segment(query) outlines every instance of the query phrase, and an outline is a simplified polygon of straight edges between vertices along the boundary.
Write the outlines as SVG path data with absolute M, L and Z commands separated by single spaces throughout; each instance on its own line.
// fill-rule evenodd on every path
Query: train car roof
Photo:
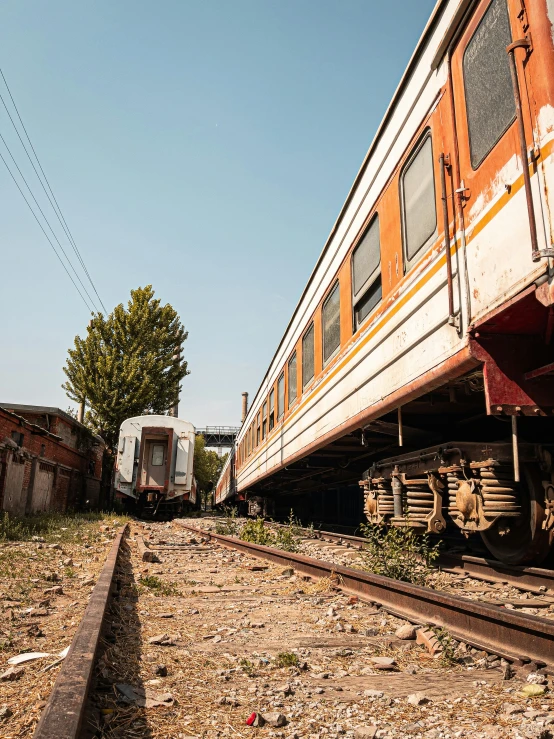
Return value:
M 138 430 L 144 427 L 183 428 L 189 431 L 195 431 L 194 425 L 188 421 L 171 416 L 161 415 L 155 415 L 153 414 L 129 418 L 123 421 L 120 427 L 120 432 L 124 431 L 124 427 L 129 426 L 133 426 Z

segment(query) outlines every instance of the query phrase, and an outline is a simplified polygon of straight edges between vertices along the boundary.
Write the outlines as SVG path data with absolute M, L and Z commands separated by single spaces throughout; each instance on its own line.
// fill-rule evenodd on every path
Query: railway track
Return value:
M 476 579 L 491 583 L 506 583 L 523 591 L 538 594 L 548 591 L 554 593 L 554 569 L 508 565 L 494 559 L 447 552 L 442 552 L 434 564 L 443 571 L 460 575 L 464 574 Z M 360 550 L 368 540 L 361 537 L 320 530 L 312 531 L 304 528 L 305 532 L 315 536 L 316 540 Z M 271 524 L 277 526 L 282 524 Z
M 84 715 L 93 672 L 93 668 L 105 615 L 112 588 L 118 558 L 127 528 L 127 524 L 122 527 L 114 540 L 102 570 L 93 590 L 87 607 L 56 680 L 52 691 L 33 735 L 34 739 L 78 739 L 81 734 Z
M 186 567 L 189 603 L 211 601 L 215 610 L 208 625 L 213 633 L 202 635 L 202 629 L 192 634 L 192 643 L 206 644 L 205 638 L 216 640 L 217 634 L 226 632 L 214 622 L 226 599 L 236 603 L 238 597 L 249 600 L 245 586 L 217 584 L 200 587 L 190 580 L 191 557 L 206 558 L 207 567 L 212 556 L 225 563 L 228 559 L 217 551 L 235 550 L 245 563 L 262 559 L 287 570 L 291 568 L 302 578 L 327 583 L 332 592 L 343 593 L 343 603 L 355 596 L 368 607 L 377 606 L 378 610 L 367 613 L 387 613 L 393 618 L 423 626 L 443 626 L 453 638 L 478 650 L 493 664 L 495 655 L 527 673 L 538 671 L 554 675 L 554 621 L 523 614 L 378 576 L 311 557 L 261 546 L 211 532 L 178 519 L 171 524 L 154 524 L 156 532 L 165 532 L 168 526 L 188 536 L 186 542 L 157 534 L 158 541 L 145 542 L 135 531 L 131 544 L 135 561 L 135 581 L 140 573 L 183 572 L 167 565 L 179 562 Z M 98 656 L 103 624 L 115 586 L 124 575 L 116 575 L 118 559 L 125 541 L 126 526 L 122 528 L 114 541 L 72 644 L 34 734 L 35 739 L 82 739 L 84 717 L 89 714 L 91 682 L 96 687 L 99 669 L 95 660 Z M 321 532 L 321 540 L 333 546 L 353 550 L 361 544 L 360 538 Z M 534 572 L 527 568 L 525 587 L 545 587 L 542 571 Z M 176 608 L 183 598 L 168 596 L 157 603 L 158 609 Z M 140 649 L 138 644 L 147 640 L 136 633 L 140 619 L 134 618 L 131 637 L 138 656 Z M 477 558 L 462 557 L 451 565 L 478 568 L 481 564 Z M 168 614 L 154 614 L 150 608 L 142 611 L 159 631 L 158 620 Z M 167 736 L 163 733 L 138 728 L 134 736 Z M 130 642 L 120 641 L 119 632 L 110 635 L 121 653 Z M 354 647 L 368 638 L 346 634 Z M 197 710 L 199 697 L 194 695 L 186 711 Z M 245 649 L 252 650 L 251 637 L 259 648 L 259 639 L 252 636 L 245 639 Z M 250 565 L 245 568 L 252 573 L 263 572 L 267 567 Z M 149 552 L 162 558 L 161 565 L 150 564 Z M 97 736 L 128 736 L 124 733 L 101 733 Z M 101 692 L 95 703 L 105 701 L 106 691 Z M 124 598 L 118 609 L 130 608 Z M 131 555 L 129 546 L 125 546 L 126 561 Z M 119 697 L 114 705 L 121 705 L 121 696 L 114 690 Z M 105 659 L 106 638 L 101 655 Z M 109 708 L 104 710 L 109 716 L 114 709 Z M 208 568 L 208 574 L 220 571 Z M 236 705 L 232 696 L 228 705 Z M 544 579 L 552 574 L 545 570 Z M 203 681 L 196 675 L 198 686 Z M 203 613 L 199 618 L 209 620 Z
M 388 612 L 416 624 L 439 626 L 448 630 L 455 638 L 520 665 L 547 666 L 554 671 L 554 622 L 549 619 L 516 612 L 494 605 L 452 595 L 448 593 L 394 580 L 307 556 L 262 546 L 202 529 L 178 520 L 178 525 L 193 533 L 243 553 L 293 568 L 302 574 L 315 578 L 333 578 L 343 591 L 380 605 Z M 359 545 L 364 540 L 321 532 L 322 538 Z M 540 574 L 527 574 L 534 583 L 542 582 Z M 546 572 L 544 576 L 552 583 L 551 573 Z M 468 565 L 477 567 L 477 563 L 463 562 Z M 489 570 L 483 577 L 492 577 Z
M 458 576 L 468 576 L 475 580 L 497 585 L 505 584 L 524 592 L 539 596 L 554 595 L 554 569 L 512 565 L 508 565 L 490 558 L 452 552 L 442 552 L 434 564 L 441 571 L 451 573 Z M 305 534 L 304 543 L 326 543 L 340 548 L 335 551 L 360 551 L 368 541 L 363 537 L 324 530 L 304 528 L 300 530 Z M 285 524 L 270 522 L 272 527 L 286 527 Z M 203 521 L 216 521 L 217 519 L 207 519 Z

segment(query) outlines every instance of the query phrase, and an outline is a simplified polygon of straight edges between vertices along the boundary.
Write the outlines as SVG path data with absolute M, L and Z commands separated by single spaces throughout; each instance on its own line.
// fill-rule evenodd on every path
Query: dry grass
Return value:
M 86 606 L 94 583 L 101 569 L 114 536 L 122 523 L 122 518 L 111 516 L 58 516 L 34 517 L 31 521 L 15 525 L 11 521 L 7 530 L 4 522 L 4 540 L 0 548 L 0 674 L 8 668 L 7 659 L 22 652 L 33 651 L 47 652 L 56 655 L 70 644 Z M 12 739 L 31 736 L 58 673 L 59 665 L 45 672 L 44 668 L 54 662 L 56 658 L 47 658 L 23 664 L 24 672 L 17 681 L 0 683 L 2 696 L 0 703 L 8 706 L 14 714 L 3 722 L 1 729 L 2 739 Z M 48 595 L 43 591 L 60 584 L 63 589 L 63 595 Z M 43 541 L 31 540 L 37 530 L 41 531 Z M 29 612 L 32 607 L 38 613 Z

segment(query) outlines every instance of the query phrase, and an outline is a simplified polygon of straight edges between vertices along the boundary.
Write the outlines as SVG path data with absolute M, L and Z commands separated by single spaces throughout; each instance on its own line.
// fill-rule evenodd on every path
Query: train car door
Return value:
M 528 280 L 530 272 L 537 269 L 531 258 L 531 242 L 522 167 L 516 109 L 507 46 L 524 35 L 516 12 L 511 11 L 513 0 L 481 0 L 452 53 L 451 65 L 457 128 L 461 185 L 459 195 L 463 203 L 466 233 L 471 312 L 473 319 L 499 304 L 508 293 L 513 293 Z M 522 60 L 524 52 L 520 50 L 517 60 L 528 142 L 532 142 L 532 127 L 527 103 Z M 538 178 L 533 177 L 533 186 L 536 191 L 535 211 L 540 201 Z
M 145 486 L 150 487 L 164 487 L 167 449 L 167 439 L 159 440 L 149 440 L 146 442 L 147 446 L 146 451 L 146 475 Z

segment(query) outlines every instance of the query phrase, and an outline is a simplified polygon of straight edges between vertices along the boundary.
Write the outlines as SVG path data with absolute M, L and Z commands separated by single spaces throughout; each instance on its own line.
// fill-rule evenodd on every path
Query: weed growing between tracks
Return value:
M 256 674 L 255 666 L 249 659 L 245 658 L 241 658 L 239 662 L 239 667 L 250 677 L 254 677 Z
M 419 585 L 426 585 L 430 577 L 435 572 L 431 565 L 439 555 L 439 544 L 431 545 L 427 535 L 417 535 L 411 527 L 406 526 L 402 528 L 392 527 L 387 527 L 377 524 L 362 524 L 360 528 L 367 542 L 361 553 L 361 568 L 375 574 Z
M 456 649 L 457 645 L 447 631 L 441 627 L 435 627 L 433 630 L 440 644 L 442 650 L 441 657 L 441 664 L 446 667 L 451 667 L 459 662 L 458 656 L 456 654 Z
M 140 577 L 139 584 L 151 590 L 156 596 L 182 596 L 181 592 L 174 583 L 169 582 L 165 582 L 156 576 L 154 575 L 147 575 Z
M 240 529 L 239 524 L 237 520 L 238 510 L 236 507 L 225 507 L 225 519 L 216 521 L 216 533 L 221 535 L 230 536 L 238 536 Z
M 260 545 L 273 547 L 290 552 L 298 552 L 303 533 L 300 523 L 295 518 L 292 510 L 291 510 L 288 523 L 275 530 L 266 527 L 264 519 L 249 520 L 242 528 L 239 535 L 241 540 Z
M 282 652 L 277 654 L 276 660 L 276 664 L 278 668 L 288 668 L 293 667 L 295 668 L 299 666 L 300 662 L 298 655 L 292 652 Z
M 264 519 L 260 518 L 253 520 L 248 520 L 241 530 L 239 539 L 262 546 L 274 546 L 275 535 L 273 531 L 266 527 Z

